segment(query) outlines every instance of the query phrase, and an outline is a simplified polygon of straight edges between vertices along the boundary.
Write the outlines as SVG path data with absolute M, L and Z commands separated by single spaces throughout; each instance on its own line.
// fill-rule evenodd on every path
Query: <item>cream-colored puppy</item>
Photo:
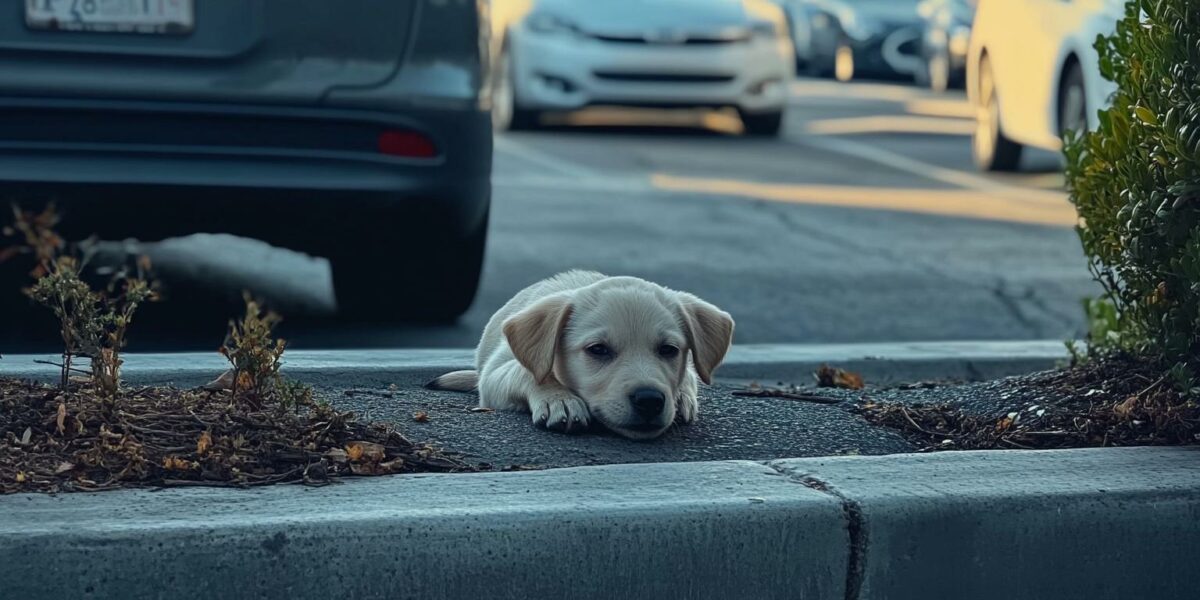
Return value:
M 698 416 L 697 379 L 707 384 L 730 347 L 735 323 L 728 314 L 690 294 L 679 292 L 633 277 L 609 277 L 596 272 L 570 271 L 534 284 L 517 294 L 489 320 L 476 352 L 476 370 L 449 373 L 430 382 L 429 388 L 459 391 L 479 390 L 481 407 L 531 412 L 533 423 L 555 431 L 572 432 L 583 430 L 595 421 L 625 437 L 648 440 L 661 434 L 675 422 L 692 423 Z

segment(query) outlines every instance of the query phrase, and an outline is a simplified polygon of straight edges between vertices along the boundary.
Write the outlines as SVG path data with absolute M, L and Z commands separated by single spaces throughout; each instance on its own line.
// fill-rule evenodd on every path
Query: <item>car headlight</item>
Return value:
M 574 33 L 579 31 L 577 26 L 573 22 L 552 13 L 536 13 L 528 16 L 525 22 L 526 27 L 532 31 L 540 33 Z

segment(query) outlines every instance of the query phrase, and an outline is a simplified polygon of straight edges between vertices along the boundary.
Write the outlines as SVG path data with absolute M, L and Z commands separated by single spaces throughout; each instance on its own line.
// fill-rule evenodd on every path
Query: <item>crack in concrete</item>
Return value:
M 984 290 L 993 296 L 1007 315 L 1034 338 L 1044 338 L 1048 320 L 1063 324 L 1063 336 L 1072 329 L 1073 317 L 1055 309 L 1038 294 L 1035 286 L 1027 286 L 1014 290 L 1008 280 L 1002 277 L 993 285 L 942 268 L 938 263 L 917 257 L 894 252 L 884 247 L 860 243 L 855 239 L 812 226 L 799 219 L 795 212 L 774 203 L 766 201 L 756 201 L 752 205 L 775 216 L 784 227 L 793 232 L 842 250 L 848 250 L 856 254 L 873 256 L 890 262 L 911 265 L 920 273 L 971 289 Z
M 1069 314 L 1050 305 L 1047 301 L 1038 291 L 1036 287 L 1031 286 L 1026 288 L 1026 294 L 1025 299 L 1035 308 L 1039 310 L 1048 317 L 1059 322 L 1063 325 L 1064 333 L 1077 329 L 1076 324 L 1078 319 L 1078 315 Z M 1084 333 L 1077 331 L 1073 333 Z
M 1007 281 L 1001 278 L 990 290 L 993 296 L 1013 319 L 1020 325 L 1026 329 L 1036 338 L 1040 338 L 1042 334 L 1041 330 L 1042 328 L 1027 315 L 1021 306 L 1021 299 L 1009 294 L 1007 290 Z
M 844 494 L 828 483 L 810 474 L 796 473 L 789 470 L 780 468 L 771 463 L 763 463 L 769 468 L 795 482 L 834 498 L 839 502 L 846 519 L 849 541 L 844 596 L 845 600 L 859 600 L 865 576 L 865 565 L 868 533 L 861 506 L 858 502 Z

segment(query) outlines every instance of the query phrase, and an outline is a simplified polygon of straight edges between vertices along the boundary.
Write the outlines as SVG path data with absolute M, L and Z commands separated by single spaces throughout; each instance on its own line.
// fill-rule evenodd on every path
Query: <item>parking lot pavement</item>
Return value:
M 1082 332 L 1081 297 L 1096 293 L 1073 230 L 1074 213 L 1061 191 L 1055 156 L 1033 154 L 1025 172 L 1005 177 L 976 174 L 969 161 L 969 112 L 961 93 L 938 96 L 905 85 L 802 80 L 795 84 L 784 136 L 779 140 L 741 138 L 736 117 L 725 113 L 597 110 L 561 117 L 542 130 L 497 137 L 491 234 L 481 291 L 471 311 L 453 325 L 350 326 L 327 318 L 335 308 L 327 262 L 223 236 L 202 236 L 133 248 L 150 253 L 169 288 L 169 302 L 145 310 L 131 334 L 133 351 L 214 348 L 244 286 L 254 286 L 288 316 L 284 331 L 296 347 L 472 347 L 488 316 L 522 286 L 567 268 L 583 268 L 641 276 L 700 295 L 730 311 L 738 321 L 737 343 L 811 343 L 928 340 L 1065 338 Z M 6 327 L 4 347 L 25 351 L 54 349 L 50 319 L 41 314 Z

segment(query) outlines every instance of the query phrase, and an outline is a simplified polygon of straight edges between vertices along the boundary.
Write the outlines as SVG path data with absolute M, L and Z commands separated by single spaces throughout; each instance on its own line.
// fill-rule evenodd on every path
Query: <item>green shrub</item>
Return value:
M 1097 349 L 1126 351 L 1161 362 L 1177 384 L 1189 390 L 1200 365 L 1200 0 L 1131 0 L 1113 36 L 1097 39 L 1102 74 L 1119 85 L 1110 108 L 1101 112 L 1099 130 L 1080 136 L 1069 136 L 1066 146 L 1068 188 L 1082 220 L 1078 230 L 1094 276 L 1105 288 L 1105 298 L 1089 306 L 1091 321 L 1104 323 L 1105 332 L 1093 332 L 1090 341 Z

